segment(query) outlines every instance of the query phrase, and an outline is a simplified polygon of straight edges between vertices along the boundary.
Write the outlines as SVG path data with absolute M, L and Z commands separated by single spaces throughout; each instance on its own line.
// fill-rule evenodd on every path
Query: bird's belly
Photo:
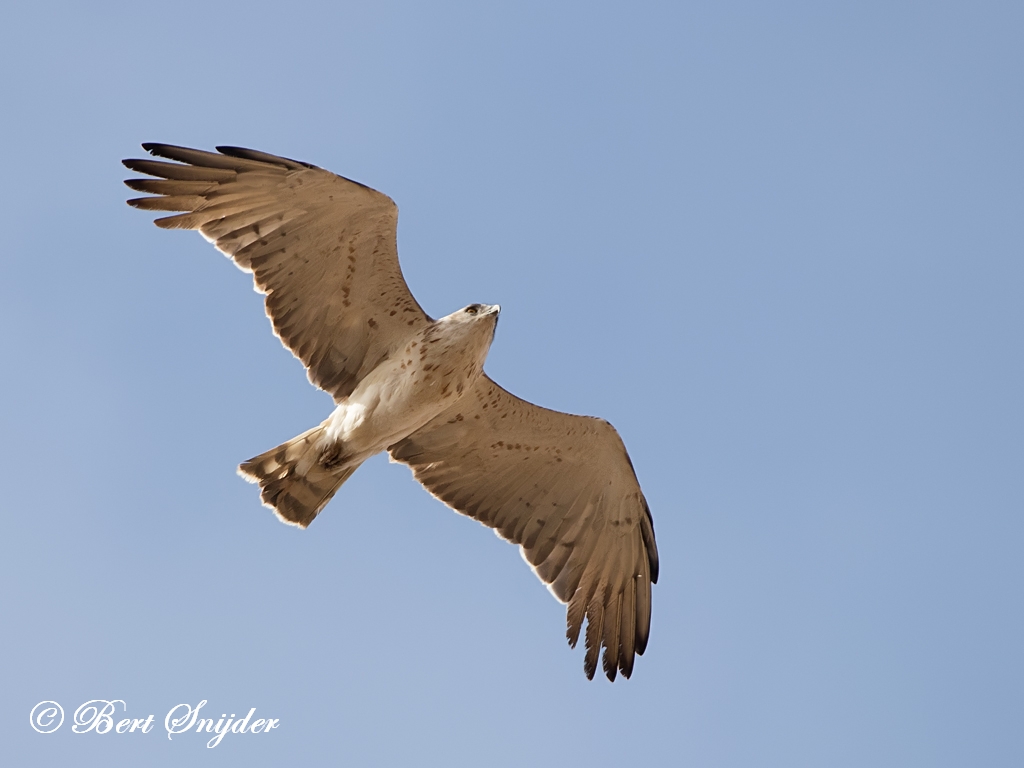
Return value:
M 340 403 L 329 419 L 325 435 L 331 443 L 343 443 L 348 453 L 377 453 L 417 430 L 454 403 L 482 371 L 482 366 L 473 371 L 458 370 L 459 366 L 440 366 L 398 358 L 386 361 L 367 376 L 344 402 Z

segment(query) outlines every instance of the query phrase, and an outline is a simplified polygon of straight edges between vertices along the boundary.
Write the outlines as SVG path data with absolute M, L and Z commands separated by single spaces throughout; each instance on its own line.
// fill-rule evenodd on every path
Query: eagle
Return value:
M 622 440 L 608 421 L 545 409 L 510 394 L 482 372 L 500 314 L 500 306 L 474 303 L 435 321 L 420 307 L 403 278 L 396 251 L 397 205 L 385 194 L 313 165 L 249 149 L 221 146 L 213 152 L 148 142 L 142 149 L 165 160 L 127 159 L 124 166 L 152 178 L 126 180 L 128 188 L 152 195 L 127 201 L 134 208 L 175 213 L 155 220 L 159 228 L 196 230 L 252 277 L 277 337 L 305 365 L 310 383 L 332 395 L 336 408 L 321 424 L 239 465 L 239 474 L 260 487 L 261 500 L 286 523 L 306 528 L 365 459 L 383 451 L 408 466 L 427 491 L 454 510 L 492 528 L 502 538 L 519 546 L 522 556 L 556 598 L 567 605 L 567 640 L 575 648 L 586 620 L 584 672 L 592 680 L 600 657 L 606 678 L 631 677 L 635 658 L 647 648 L 651 616 L 651 586 L 657 581 L 659 564 L 651 513 Z

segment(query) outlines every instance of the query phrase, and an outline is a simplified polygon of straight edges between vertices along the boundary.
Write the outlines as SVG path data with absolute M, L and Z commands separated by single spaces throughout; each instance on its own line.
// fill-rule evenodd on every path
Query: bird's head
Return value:
M 496 325 L 500 310 L 500 305 L 493 305 L 474 303 L 445 317 L 443 321 L 456 325 L 476 325 L 484 323 L 492 326 Z
M 475 303 L 467 306 L 439 320 L 437 326 L 448 327 L 450 333 L 460 336 L 466 335 L 487 339 L 488 345 L 493 337 L 495 331 L 500 310 L 500 305 L 492 305 Z

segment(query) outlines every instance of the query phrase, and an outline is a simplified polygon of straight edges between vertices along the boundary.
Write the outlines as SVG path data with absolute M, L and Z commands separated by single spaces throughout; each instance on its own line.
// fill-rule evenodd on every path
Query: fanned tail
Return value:
M 283 522 L 306 528 L 330 500 L 341 485 L 356 471 L 363 461 L 363 457 L 340 463 L 336 460 L 326 460 L 320 440 L 324 429 L 321 425 L 241 464 L 237 472 L 248 481 L 260 484 L 262 502 L 273 510 Z

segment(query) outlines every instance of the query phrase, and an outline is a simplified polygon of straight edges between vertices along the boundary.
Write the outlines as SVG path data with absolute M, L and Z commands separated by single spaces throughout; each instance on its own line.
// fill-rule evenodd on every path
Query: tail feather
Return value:
M 323 448 L 319 442 L 324 429 L 321 425 L 241 464 L 237 472 L 248 481 L 260 484 L 262 502 L 273 510 L 283 522 L 306 528 L 329 501 L 338 489 L 358 468 L 364 459 L 360 457 L 348 462 L 323 461 Z

